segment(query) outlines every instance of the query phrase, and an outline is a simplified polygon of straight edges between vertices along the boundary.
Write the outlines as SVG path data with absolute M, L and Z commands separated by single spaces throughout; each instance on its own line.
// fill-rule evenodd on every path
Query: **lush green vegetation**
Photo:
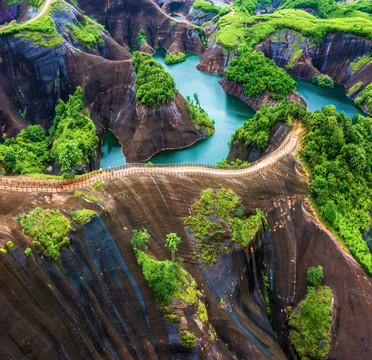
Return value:
M 33 6 L 31 7 L 41 8 L 45 2 L 45 0 L 29 0 L 28 3 L 28 5 Z
M 194 334 L 193 333 L 181 331 L 179 334 L 180 339 L 183 345 L 188 348 L 192 348 L 196 346 L 196 338 Z
M 263 290 L 264 300 L 265 302 L 266 312 L 269 317 L 271 316 L 271 310 L 270 306 L 269 291 L 268 293 L 269 288 L 269 284 L 267 276 L 265 275 L 263 271 L 262 272 Z
M 366 106 L 367 112 L 372 115 L 372 83 L 366 86 L 366 88 L 361 92 L 361 96 L 359 97 L 355 100 L 355 104 L 359 107 L 363 107 Z
M 175 86 L 173 78 L 165 71 L 163 67 L 159 64 L 148 54 L 141 52 L 135 52 L 132 59 L 132 64 L 136 73 L 137 73 L 135 86 L 136 94 L 136 100 L 150 107 L 159 107 L 164 104 L 168 103 L 174 98 Z
M 14 138 L 7 139 L 3 144 L 0 144 L 0 160 L 4 165 L 5 170 L 9 174 L 27 174 L 44 172 L 45 167 L 50 163 L 50 153 L 51 139 L 45 135 L 44 131 L 40 125 L 32 125 L 23 130 Z
M 223 251 L 228 250 L 227 243 L 238 244 L 243 247 L 249 246 L 248 244 L 258 232 L 261 224 L 266 228 L 267 224 L 266 220 L 262 212 L 257 209 L 256 214 L 248 217 L 244 216 L 244 212 L 239 197 L 231 190 L 221 189 L 215 193 L 211 188 L 202 191 L 202 195 L 199 201 L 193 204 L 193 215 L 184 219 L 184 224 L 193 230 L 197 249 L 194 253 L 197 258 L 207 264 L 216 264 L 218 255 Z
M 211 2 L 208 2 L 204 0 L 195 0 L 194 4 L 193 2 L 193 6 L 195 9 L 199 9 L 205 13 L 217 14 L 219 13 L 221 8 Z
M 307 115 L 307 111 L 305 107 L 296 103 L 290 102 L 285 99 L 285 100 L 273 107 L 265 107 L 256 113 L 254 117 L 235 130 L 229 143 L 230 145 L 236 141 L 241 142 L 248 146 L 252 144 L 256 145 L 259 149 L 263 149 L 267 145 L 271 129 L 277 122 L 282 122 L 290 127 L 292 126 L 293 121 L 300 120 Z
M 147 42 L 147 38 L 143 29 L 139 30 L 139 31 L 137 35 L 137 38 L 139 45 L 140 46 L 146 43 Z
M 60 250 L 64 247 L 69 247 L 70 243 L 69 239 L 66 235 L 71 229 L 70 223 L 58 210 L 54 211 L 49 209 L 42 209 L 38 207 L 27 214 L 22 214 L 19 219 L 23 227 L 23 232 L 27 235 L 31 236 L 34 240 L 33 244 L 36 249 L 41 249 L 45 250 L 44 255 L 49 258 L 57 260 L 60 255 Z
M 139 264 L 142 268 L 144 277 L 152 290 L 158 306 L 159 310 L 163 313 L 166 320 L 178 323 L 179 321 L 178 307 L 171 307 L 172 299 L 177 299 L 180 304 L 189 305 L 195 309 L 199 318 L 203 323 L 208 324 L 208 316 L 205 305 L 201 299 L 203 294 L 197 289 L 197 285 L 195 281 L 192 277 L 180 264 L 173 261 L 160 261 L 149 257 L 146 253 L 148 247 L 147 244 L 151 236 L 145 228 L 139 231 L 134 230 L 131 242 Z M 192 333 L 181 331 L 179 334 L 182 344 L 186 347 L 195 347 L 195 337 Z M 180 241 L 176 234 L 172 233 L 167 235 L 166 245 L 172 250 L 172 259 Z
M 323 273 L 321 273 L 321 279 L 317 277 L 313 279 L 314 271 L 317 271 L 319 268 L 310 268 L 308 271 L 308 276 L 315 281 L 318 285 L 314 287 L 312 286 L 308 287 L 308 293 L 305 300 L 301 301 L 297 310 L 293 311 L 289 318 L 289 325 L 292 329 L 289 335 L 289 339 L 296 351 L 302 359 L 314 358 L 319 359 L 325 358 L 329 352 L 331 340 L 329 330 L 332 319 L 331 307 L 332 297 L 332 290 L 326 286 L 320 286 L 321 281 L 323 277 Z
M 52 47 L 57 46 L 61 44 L 64 39 L 57 33 L 54 21 L 50 15 L 56 6 L 58 6 L 58 2 L 50 5 L 50 7 L 47 12 L 47 13 L 37 20 L 30 23 L 25 23 L 19 24 L 14 21 L 10 23 L 11 26 L 5 28 L 0 31 L 0 36 L 15 35 L 15 37 L 22 37 L 26 41 L 30 41 L 34 45 L 40 45 L 46 47 Z
M 327 87 L 334 88 L 334 84 L 333 80 L 327 75 L 322 74 L 318 75 L 313 76 L 312 81 L 312 83 L 324 88 L 325 87 Z
M 12 251 L 14 247 L 14 245 L 12 241 L 7 241 L 6 243 L 6 247 L 8 251 Z
M 312 267 L 308 268 L 307 274 L 307 278 L 309 282 L 313 285 L 317 286 L 322 284 L 323 279 L 324 275 L 323 274 L 323 270 L 322 266 L 317 266 L 319 267 Z
M 233 58 L 227 70 L 226 77 L 228 79 L 243 84 L 244 93 L 248 99 L 254 96 L 259 96 L 265 93 L 269 94 L 272 99 L 282 99 L 296 89 L 296 82 L 288 75 L 284 69 L 277 67 L 274 61 L 265 57 L 265 55 L 261 52 L 252 52 Z
M 198 95 L 197 93 L 194 93 L 192 100 L 189 96 L 186 97 L 187 105 L 191 118 L 196 126 L 197 130 L 202 130 L 209 136 L 213 135 L 215 131 L 214 125 L 214 121 L 210 119 L 208 115 L 202 107 L 201 107 Z
M 81 87 L 77 87 L 75 93 L 71 95 L 66 103 L 60 99 L 56 109 L 56 113 L 50 133 L 53 140 L 52 149 L 52 155 L 60 164 L 62 168 L 62 173 L 68 173 L 74 176 L 74 168 L 81 165 L 82 159 L 88 164 L 93 155 L 93 151 L 98 145 L 98 139 L 95 127 L 90 117 L 88 109 L 84 107 L 84 94 Z
M 99 199 L 98 199 L 93 196 L 89 195 L 85 195 L 85 197 L 86 199 L 91 201 L 95 203 L 98 203 L 99 201 Z
M 360 89 L 362 86 L 363 88 L 363 82 L 357 82 L 359 83 L 355 83 L 348 91 L 348 94 L 349 96 L 353 93 Z
M 182 62 L 186 60 L 186 56 L 184 53 L 172 54 L 168 52 L 165 58 L 165 63 L 168 65 L 174 64 Z
M 371 144 L 372 118 L 355 115 L 352 120 L 343 113 L 337 113 L 334 106 L 330 105 L 323 108 L 321 112 L 317 111 L 305 118 L 304 121 L 307 131 L 300 154 L 303 161 L 307 167 L 311 177 L 311 190 L 314 203 L 319 215 L 323 217 L 323 220 L 347 247 L 351 253 L 367 272 L 372 276 L 372 256 L 366 243 L 362 237 L 361 232 L 366 232 L 370 224 L 369 214 L 372 204 L 372 148 Z
M 83 224 L 87 222 L 92 217 L 98 214 L 97 213 L 97 212 L 92 210 L 86 209 L 80 209 L 82 210 L 72 211 L 70 214 L 74 221 L 79 224 Z
M 226 169 L 233 168 L 231 169 L 238 168 L 245 168 L 250 166 L 251 165 L 249 162 L 240 160 L 241 159 L 237 159 L 234 161 L 228 162 L 224 157 L 222 160 L 217 162 L 217 167 L 220 168 L 228 168 Z
M 77 24 L 75 25 L 71 23 L 67 25 L 70 30 L 73 37 L 78 40 L 78 42 L 90 48 L 94 48 L 98 45 L 103 43 L 102 37 L 97 27 L 94 25 L 85 21 L 83 23 L 77 22 Z
M 327 33 L 336 32 L 344 32 L 359 35 L 372 40 L 372 21 L 368 18 L 352 17 L 331 19 L 323 20 L 301 10 L 286 9 L 282 10 L 278 10 L 272 14 L 251 16 L 250 12 L 244 11 L 234 5 L 235 13 L 232 15 L 226 15 L 220 18 L 218 22 L 218 30 L 217 43 L 223 46 L 225 49 L 232 50 L 239 47 L 239 55 L 249 52 L 260 42 L 264 40 L 274 33 L 279 29 L 291 29 L 299 32 L 305 37 L 313 39 L 319 44 Z
M 32 252 L 32 249 L 29 247 L 27 247 L 25 251 L 25 253 L 27 257 L 31 256 Z
M 369 12 L 372 10 L 372 6 L 365 3 L 363 4 L 356 4 L 353 6 L 344 6 L 347 4 L 338 4 L 333 0 L 286 0 L 282 2 L 281 9 L 291 9 L 306 8 L 310 8 L 314 9 L 316 13 L 319 17 L 326 18 L 332 18 L 355 17 L 369 17 L 364 11 Z
M 350 63 L 350 66 L 352 70 L 352 73 L 354 73 L 358 71 L 365 66 L 371 63 L 372 61 L 372 57 L 369 55 L 361 57 L 357 62 L 354 62 Z

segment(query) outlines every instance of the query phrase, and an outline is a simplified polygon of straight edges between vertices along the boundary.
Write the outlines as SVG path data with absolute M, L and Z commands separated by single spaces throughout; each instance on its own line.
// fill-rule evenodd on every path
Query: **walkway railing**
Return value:
M 195 175 L 207 177 L 222 177 L 227 178 L 242 177 L 259 173 L 275 163 L 281 158 L 291 153 L 295 150 L 301 131 L 300 129 L 296 129 L 289 134 L 283 142 L 277 149 L 248 166 L 242 167 L 234 167 L 222 168 L 215 165 L 199 163 L 165 164 L 127 164 L 101 170 L 97 170 L 73 179 L 51 180 L 37 180 L 32 178 L 12 177 L 0 176 L 0 189 L 12 191 L 18 191 L 31 192 L 35 191 L 48 192 L 58 192 L 76 189 L 80 187 L 87 187 L 92 185 L 98 181 L 136 174 L 162 174 Z

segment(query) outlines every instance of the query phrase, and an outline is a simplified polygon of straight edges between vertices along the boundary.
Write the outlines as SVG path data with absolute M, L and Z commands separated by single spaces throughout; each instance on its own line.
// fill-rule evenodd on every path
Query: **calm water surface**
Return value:
M 198 93 L 201 105 L 215 122 L 215 134 L 206 140 L 202 140 L 187 149 L 164 151 L 157 154 L 149 161 L 156 163 L 200 163 L 215 164 L 223 158 L 227 157 L 229 149 L 227 144 L 234 130 L 252 117 L 256 112 L 240 100 L 224 93 L 221 87 L 218 83 L 222 76 L 203 73 L 195 69 L 199 62 L 198 56 L 190 55 L 185 62 L 167 66 L 164 61 L 165 51 L 161 49 L 153 57 L 162 64 L 175 80 L 176 87 L 184 97 L 188 96 L 192 97 L 194 93 Z M 335 105 L 338 112 L 344 111 L 347 116 L 352 116 L 356 113 L 361 113 L 347 96 L 343 87 L 338 85 L 333 89 L 321 88 L 296 77 L 298 91 L 307 103 L 310 111 L 320 110 L 325 106 L 331 104 Z M 102 151 L 102 158 L 100 167 L 104 168 L 124 164 L 125 160 L 118 141 L 110 131 L 106 131 Z

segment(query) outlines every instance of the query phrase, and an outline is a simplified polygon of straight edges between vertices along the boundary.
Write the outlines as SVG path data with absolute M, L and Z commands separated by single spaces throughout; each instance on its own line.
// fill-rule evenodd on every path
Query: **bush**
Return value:
M 195 256 L 206 264 L 217 264 L 217 256 L 221 254 L 225 247 L 223 241 L 228 239 L 231 243 L 246 247 L 258 232 L 261 224 L 267 228 L 267 223 L 263 213 L 258 209 L 256 209 L 256 214 L 248 217 L 243 217 L 242 205 L 238 196 L 231 190 L 222 189 L 217 192 L 215 192 L 210 189 L 203 190 L 201 198 L 193 204 L 193 215 L 184 219 L 184 224 L 192 229 L 194 233 L 195 243 L 197 251 L 194 252 Z
M 164 104 L 168 103 L 174 98 L 175 86 L 173 78 L 165 71 L 163 67 L 159 64 L 148 54 L 141 52 L 135 52 L 132 59 L 132 64 L 136 73 L 137 73 L 135 84 L 136 96 L 136 100 L 150 107 L 159 107 Z
M 64 247 L 68 247 L 70 243 L 68 238 L 66 235 L 71 229 L 70 223 L 58 210 L 54 211 L 49 209 L 42 209 L 38 207 L 27 214 L 22 214 L 20 217 L 20 221 L 23 227 L 23 232 L 27 235 L 31 236 L 35 241 L 33 243 L 36 249 L 45 249 L 45 256 L 52 259 L 57 260 L 60 255 L 60 250 Z
M 325 87 L 327 87 L 334 88 L 334 84 L 333 80 L 327 75 L 322 74 L 318 75 L 313 76 L 312 81 L 312 83 L 324 88 Z
M 82 197 L 82 193 L 79 191 L 75 191 L 75 196 L 80 197 L 78 198 Z
M 192 348 L 196 346 L 196 338 L 194 334 L 192 333 L 181 331 L 179 334 L 179 335 L 182 345 L 188 348 Z
M 98 199 L 90 195 L 85 195 L 85 197 L 86 199 L 94 202 L 94 203 L 98 203 L 99 201 Z
M 329 200 L 326 204 L 324 211 L 325 216 L 329 222 L 333 224 L 335 221 L 337 217 L 337 208 L 335 204 L 332 200 Z
M 146 38 L 145 33 L 143 29 L 139 30 L 139 31 L 137 35 L 137 38 L 139 45 L 140 46 L 146 43 L 147 41 L 147 36 Z
M 325 358 L 330 350 L 331 339 L 329 330 L 332 319 L 331 309 L 332 293 L 331 288 L 324 286 L 319 286 L 315 287 L 308 287 L 308 293 L 305 299 L 299 304 L 300 312 L 291 314 L 289 318 L 289 326 L 294 330 L 290 330 L 289 339 L 298 354 L 304 359 L 309 357 L 319 359 Z
M 372 83 L 368 84 L 365 89 L 361 92 L 361 96 L 356 99 L 355 102 L 356 106 L 361 107 L 367 106 L 366 107 L 366 112 L 372 114 Z
M 313 285 L 318 286 L 316 285 L 321 285 L 323 280 L 323 270 L 322 266 L 317 266 L 319 267 L 310 267 L 307 272 L 307 278 L 309 282 Z
M 7 241 L 6 244 L 7 249 L 10 251 L 12 251 L 14 246 L 13 242 L 11 241 Z
M 191 118 L 196 126 L 197 130 L 203 130 L 207 136 L 212 136 L 215 131 L 214 124 L 213 120 L 210 119 L 208 115 L 205 111 L 200 105 L 198 95 L 194 92 L 194 97 L 192 101 L 189 96 L 186 97 L 187 107 L 190 113 Z M 193 103 L 195 99 L 195 104 Z
M 96 213 L 98 212 L 91 210 L 87 209 L 83 209 L 75 212 L 71 212 L 70 214 L 74 221 L 79 224 L 83 224 L 89 220 L 90 220 L 90 218 L 98 214 Z
M 32 252 L 31 248 L 29 247 L 27 247 L 25 251 L 25 253 L 27 257 L 31 256 Z
M 174 64 L 182 62 L 186 60 L 186 56 L 184 53 L 172 54 L 168 52 L 165 58 L 165 63 L 168 65 Z
M 103 43 L 102 37 L 97 27 L 94 25 L 85 21 L 83 23 L 77 22 L 76 26 L 70 22 L 67 26 L 70 30 L 73 37 L 78 40 L 78 42 L 90 48 L 94 48 L 98 45 Z

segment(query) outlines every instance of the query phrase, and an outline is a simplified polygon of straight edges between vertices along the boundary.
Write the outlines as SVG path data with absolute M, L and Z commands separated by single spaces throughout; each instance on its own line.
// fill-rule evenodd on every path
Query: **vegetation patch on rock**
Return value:
M 269 138 L 271 129 L 277 122 L 281 122 L 291 127 L 294 121 L 301 119 L 308 114 L 306 108 L 296 103 L 290 102 L 285 99 L 285 100 L 273 107 L 264 107 L 254 115 L 254 117 L 235 130 L 229 143 L 230 146 L 235 142 L 240 142 L 248 146 L 252 144 L 256 145 L 259 149 L 263 149 L 267 145 Z
M 187 105 L 191 118 L 196 126 L 198 130 L 203 130 L 208 137 L 214 134 L 215 130 L 214 123 L 209 117 L 205 110 L 201 107 L 198 95 L 195 92 L 192 100 L 189 96 L 186 97 Z
M 60 213 L 59 210 L 42 209 L 38 207 L 27 214 L 22 214 L 19 219 L 23 227 L 23 232 L 27 235 L 31 236 L 34 239 L 33 244 L 35 248 L 45 250 L 44 254 L 47 258 L 51 258 L 56 261 L 60 255 L 60 251 L 62 248 L 70 246 L 70 241 L 66 234 L 71 230 L 71 225 L 67 218 Z
M 168 52 L 165 58 L 165 63 L 168 65 L 179 63 L 185 61 L 186 61 L 186 56 L 184 53 L 172 54 Z
M 334 88 L 334 82 L 328 75 L 320 74 L 321 75 L 316 75 L 312 77 L 312 83 L 319 86 L 324 88 L 325 87 Z
M 95 48 L 98 44 L 102 44 L 103 40 L 101 35 L 97 27 L 90 23 L 84 21 L 83 23 L 77 22 L 77 24 L 75 25 L 71 23 L 67 25 L 70 30 L 73 37 L 80 43 L 90 48 Z
M 308 292 L 305 299 L 301 301 L 297 309 L 295 309 L 289 317 L 289 325 L 292 329 L 289 335 L 289 339 L 296 351 L 302 359 L 307 359 L 311 358 L 322 359 L 326 357 L 330 350 L 331 337 L 329 331 L 332 318 L 331 308 L 332 298 L 332 291 L 329 287 L 320 285 L 324 276 L 320 278 L 317 278 L 313 286 L 308 286 Z M 310 272 L 318 268 L 310 268 L 308 271 L 308 278 Z
M 196 257 L 203 262 L 203 266 L 206 264 L 216 264 L 218 255 L 227 250 L 229 244 L 237 244 L 243 247 L 246 247 L 259 230 L 261 225 L 266 229 L 267 223 L 265 216 L 259 209 L 256 209 L 256 215 L 245 216 L 243 208 L 239 198 L 232 190 L 221 189 L 215 193 L 211 188 L 202 191 L 202 196 L 197 202 L 192 205 L 193 215 L 184 219 L 184 224 L 192 229 L 195 237 L 195 245 L 197 249 L 194 253 Z
M 90 220 L 90 218 L 98 214 L 97 213 L 97 212 L 92 210 L 86 209 L 80 209 L 82 210 L 72 211 L 70 214 L 74 221 L 79 224 L 83 224 Z
M 135 83 L 136 96 L 136 100 L 149 107 L 159 107 L 170 102 L 174 98 L 175 84 L 173 79 L 167 71 L 148 54 L 141 52 L 135 52 L 132 59 L 132 64 L 137 75 Z

